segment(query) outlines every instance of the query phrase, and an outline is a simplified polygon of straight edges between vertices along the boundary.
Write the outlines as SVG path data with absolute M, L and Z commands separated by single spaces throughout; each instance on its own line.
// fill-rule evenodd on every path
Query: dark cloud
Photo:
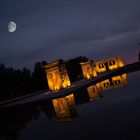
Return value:
M 70 0 L 72 1 L 64 0 L 31 0 L 29 1 L 25 0 L 18 1 L 20 0 L 1 0 L 0 5 L 0 61 L 12 66 L 19 67 L 25 66 L 32 67 L 33 63 L 39 60 L 47 59 L 47 61 L 52 61 L 55 59 L 62 58 L 67 59 L 81 55 L 96 59 L 117 55 L 121 56 L 128 61 L 131 61 L 127 57 L 131 57 L 131 60 L 132 61 L 140 48 L 138 44 L 140 41 L 139 35 L 140 37 L 140 12 L 139 8 L 140 2 L 139 0 L 128 0 L 120 1 L 110 0 L 106 1 L 102 0 Z M 14 20 L 17 24 L 17 31 L 13 33 L 9 33 L 7 30 L 7 25 L 10 20 Z

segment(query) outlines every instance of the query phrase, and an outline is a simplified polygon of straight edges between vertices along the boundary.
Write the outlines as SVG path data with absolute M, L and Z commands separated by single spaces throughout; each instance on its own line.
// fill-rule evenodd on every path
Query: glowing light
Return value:
M 95 64 L 96 68 L 95 66 L 94 76 L 96 76 L 101 73 L 106 72 L 108 70 L 110 71 L 124 66 L 124 63 L 122 59 L 118 57 L 113 57 L 115 58 L 111 58 L 97 62 Z M 127 84 L 127 75 L 125 74 L 117 76 L 116 76 L 109 79 L 105 80 L 102 82 L 100 82 L 101 88 L 104 90 L 106 90 L 114 88 L 121 87 Z
M 54 62 L 53 62 L 45 66 L 44 67 L 46 71 L 46 75 L 48 83 L 48 84 L 50 91 L 54 91 L 59 90 L 62 88 L 65 88 L 71 85 L 67 72 L 66 67 L 65 69 L 65 64 L 59 60 Z
M 8 25 L 8 31 L 12 33 L 13 32 L 15 32 L 17 27 L 15 22 L 11 21 L 10 21 Z
M 54 99 L 52 100 L 55 111 L 56 114 L 58 119 L 66 121 L 67 119 L 69 122 L 70 118 L 73 118 L 71 117 L 76 116 L 76 112 L 77 113 L 75 104 L 74 95 L 72 94 L 69 95 L 62 98 Z
M 80 63 L 81 65 L 82 70 L 84 78 L 89 79 L 93 77 L 93 62 L 89 61 L 88 62 L 84 62 Z

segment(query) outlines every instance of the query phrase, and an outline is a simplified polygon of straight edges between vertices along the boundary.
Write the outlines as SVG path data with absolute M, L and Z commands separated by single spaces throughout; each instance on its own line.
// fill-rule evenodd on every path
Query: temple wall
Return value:
M 94 77 L 94 73 L 95 71 L 93 66 L 93 62 L 91 61 L 87 61 L 89 62 L 84 62 L 80 63 L 81 65 L 82 70 L 84 78 L 89 79 L 93 77 Z M 91 86 L 87 88 L 88 93 L 89 97 L 90 100 L 94 100 L 100 97 L 101 93 L 100 84 L 96 84 L 96 85 Z
M 81 65 L 82 70 L 84 78 L 89 79 L 93 77 L 93 63 L 89 61 L 88 62 L 84 62 L 80 63 Z
M 124 63 L 121 58 L 117 57 L 113 57 L 115 58 L 112 58 L 100 61 L 95 63 L 96 68 L 95 66 L 94 76 L 96 77 L 99 74 L 107 71 L 107 70 L 111 71 L 110 70 L 118 69 L 116 68 L 123 67 L 124 65 Z M 109 79 L 105 80 L 102 82 L 100 82 L 101 88 L 104 90 L 106 90 L 114 88 L 121 87 L 127 84 L 127 75 L 125 74 L 121 74 L 123 75 L 116 76 Z
M 67 71 L 65 65 L 62 61 L 58 60 L 58 61 L 53 62 L 45 66 L 46 74 L 50 91 L 55 91 L 59 90 L 63 88 L 69 87 L 71 85 Z M 80 63 L 82 69 L 83 75 L 84 78 L 89 79 L 95 77 L 104 72 L 105 72 L 119 68 L 124 66 L 124 63 L 121 58 L 117 57 L 113 57 L 113 58 L 106 59 L 95 63 L 94 67 L 92 61 L 84 62 Z M 104 90 L 110 89 L 123 86 L 127 84 L 127 75 L 125 74 L 122 75 L 113 77 L 103 81 L 104 82 L 101 82 L 97 85 L 97 84 L 92 87 L 89 87 L 88 90 L 90 93 L 88 94 L 92 96 L 91 90 L 93 93 L 97 86 L 98 90 L 99 89 L 101 88 Z M 95 91 L 94 95 L 96 93 Z
M 50 68 L 49 71 L 46 71 L 47 75 L 48 86 L 49 86 L 50 91 L 59 90 L 61 87 L 61 83 L 62 83 L 59 70 L 57 66 L 56 68 L 52 70 Z
M 96 71 L 98 74 L 104 72 L 106 72 L 107 71 L 106 66 L 107 65 L 109 70 L 113 70 L 118 68 L 124 66 L 124 63 L 121 58 L 117 57 L 113 57 L 115 58 L 111 58 L 100 61 L 95 63 L 95 67 Z
M 65 88 L 71 85 L 68 75 L 67 71 L 65 67 L 65 64 L 64 64 L 58 60 L 58 61 L 53 62 L 45 66 L 43 67 L 45 67 L 46 75 L 48 83 L 49 89 L 51 91 L 55 91 L 61 89 L 61 88 Z

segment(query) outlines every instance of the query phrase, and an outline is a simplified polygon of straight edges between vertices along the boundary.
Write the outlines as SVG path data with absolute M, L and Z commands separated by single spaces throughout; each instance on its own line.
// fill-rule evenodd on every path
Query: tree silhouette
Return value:
M 73 82 L 79 80 L 79 78 L 82 74 L 82 71 L 80 63 L 83 62 L 87 62 L 88 60 L 88 58 L 80 56 L 81 57 L 78 57 L 71 59 L 67 61 L 66 61 L 65 65 L 66 63 L 66 68 L 68 72 L 69 78 L 70 76 L 70 81 Z
M 44 89 L 48 89 L 48 86 L 46 76 L 45 69 L 42 67 L 48 63 L 44 61 L 41 62 L 37 62 L 34 67 L 34 71 L 32 75 L 32 84 L 34 91 L 38 91 Z
M 1 101 L 5 100 L 22 96 L 29 94 L 33 92 L 44 90 L 48 90 L 48 85 L 47 81 L 46 74 L 45 70 L 43 66 L 47 65 L 47 62 L 45 61 L 41 61 L 43 62 L 39 62 L 35 63 L 33 72 L 26 68 L 20 69 L 15 69 L 8 67 L 7 68 L 4 64 L 0 64 L 0 101 Z M 88 58 L 80 56 L 69 60 L 65 62 L 67 71 L 70 78 L 71 82 L 78 80 L 79 80 L 79 77 L 82 76 L 82 71 L 81 67 L 80 62 L 84 62 L 88 61 Z M 63 60 L 61 59 L 61 61 L 65 61 Z

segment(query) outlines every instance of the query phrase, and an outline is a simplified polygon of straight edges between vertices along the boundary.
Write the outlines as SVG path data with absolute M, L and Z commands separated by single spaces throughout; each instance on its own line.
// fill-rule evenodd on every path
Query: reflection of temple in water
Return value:
M 59 90 L 63 88 L 65 88 L 71 85 L 66 68 L 64 62 L 62 60 L 58 60 L 58 61 L 53 62 L 45 66 L 46 74 L 50 91 L 54 91 Z M 76 116 L 77 112 L 76 111 L 75 103 L 73 94 L 66 96 L 62 98 L 54 99 L 53 98 L 52 102 L 54 109 L 56 115 L 59 120 L 71 120 L 71 118 Z
M 65 121 L 70 121 L 74 118 L 77 117 L 77 112 L 75 102 L 74 95 L 72 94 L 69 95 L 61 98 L 54 99 L 47 101 L 45 101 L 41 102 L 40 106 L 40 110 L 45 114 L 48 119 L 51 119 L 57 117 L 58 120 Z
M 102 73 L 116 69 L 120 67 L 123 67 L 124 65 L 124 63 L 121 58 L 117 57 L 113 57 L 115 58 L 112 58 L 100 61 L 95 63 L 95 69 L 94 76 L 96 77 L 98 75 Z M 126 74 L 122 74 L 122 75 L 117 76 L 107 79 L 102 82 L 100 82 L 100 85 L 103 90 L 106 90 L 114 88 L 121 87 L 127 84 L 127 76 Z
M 94 77 L 94 71 L 93 62 L 91 61 L 87 61 L 89 62 L 84 62 L 80 63 L 81 65 L 82 70 L 83 74 L 83 76 L 85 79 L 89 79 Z M 87 90 L 90 100 L 95 100 L 99 98 L 100 98 L 101 94 L 100 84 L 95 84 L 97 85 L 93 85 L 87 88 Z
M 124 63 L 121 58 L 117 57 L 113 57 L 115 58 L 111 58 L 97 62 L 94 65 L 92 61 L 84 62 L 80 63 L 81 65 L 82 70 L 83 74 L 83 77 L 86 79 L 88 79 L 96 77 L 100 74 L 106 72 L 117 69 L 117 68 L 125 66 L 124 65 Z M 122 75 L 117 76 L 109 78 L 109 79 L 104 80 L 104 81 L 92 86 L 88 87 L 87 90 L 91 101 L 92 100 L 99 98 L 101 94 L 101 89 L 104 90 L 106 90 L 114 88 L 121 87 L 127 84 L 127 76 L 126 74 L 122 74 Z
M 53 62 L 43 67 L 45 68 L 45 69 L 48 82 L 48 84 L 50 91 L 53 91 L 58 90 L 62 88 L 65 88 L 71 85 L 67 72 L 66 68 L 65 67 L 65 63 L 64 65 L 63 60 L 59 60 L 54 62 Z
M 126 74 L 124 74 L 122 75 L 113 77 L 103 81 L 103 82 L 100 83 L 102 89 L 104 90 L 108 90 L 114 88 L 122 87 L 126 85 L 127 83 Z
M 55 99 L 52 100 L 55 112 L 58 119 L 58 120 L 65 121 L 71 121 L 72 119 L 73 118 L 77 116 L 77 112 L 75 104 L 74 95 L 72 94 L 69 95 L 61 98 Z
M 16 108 L 12 110 L 1 112 L 0 121 L 0 136 L 1 136 L 8 140 L 15 139 L 17 139 L 19 135 L 21 130 L 25 128 L 30 121 L 38 119 L 40 115 L 40 111 L 44 112 L 48 119 L 53 119 L 51 118 L 57 117 L 58 120 L 65 121 L 70 121 L 74 118 L 78 116 L 77 113 L 76 105 L 81 104 L 82 104 L 98 99 L 103 96 L 101 90 L 106 90 L 114 88 L 121 87 L 127 84 L 127 77 L 126 73 L 121 75 L 115 76 L 96 84 L 89 87 L 83 87 L 73 92 L 75 93 L 67 96 L 55 99 L 51 99 L 46 101 L 45 100 L 40 103 L 39 107 L 34 105 L 19 107 L 21 108 Z M 60 60 L 53 62 L 45 66 L 46 74 L 50 91 L 56 91 L 67 87 L 71 85 L 65 66 L 65 64 Z M 80 62 L 82 70 L 84 79 L 88 79 L 96 77 L 100 74 L 109 71 L 116 69 L 120 67 L 123 67 L 124 65 L 123 61 L 119 58 L 117 57 L 113 57 L 115 58 L 112 58 L 97 62 L 94 65 L 92 61 L 90 61 L 81 63 Z
M 102 98 L 102 92 L 100 86 L 100 84 L 95 84 L 97 85 L 93 85 L 87 88 L 89 99 L 91 101 L 99 99 L 101 96 Z
M 50 117 L 53 117 L 53 115 L 56 115 L 59 120 L 67 120 L 77 115 L 76 111 L 74 97 L 76 101 L 76 104 L 82 103 L 80 100 L 82 99 L 83 102 L 92 101 L 98 99 L 103 96 L 102 95 L 102 90 L 106 90 L 123 86 L 127 84 L 127 78 L 126 74 L 123 74 L 118 76 L 112 77 L 94 85 L 88 87 L 84 87 L 74 92 L 74 96 L 73 94 L 66 96 L 62 98 L 54 99 L 52 101 L 52 105 L 54 109 L 53 113 L 51 112 L 47 114 L 51 114 Z M 50 91 L 56 91 L 67 87 L 71 85 L 67 71 L 64 63 L 62 60 L 58 60 L 51 63 L 45 66 L 44 67 L 46 72 L 46 76 L 47 78 Z M 119 58 L 117 57 L 116 57 L 108 59 L 97 62 L 94 65 L 93 61 L 89 61 L 80 63 L 84 79 L 89 79 L 97 77 L 99 74 L 113 70 L 114 70 L 120 67 L 123 67 L 124 65 L 123 61 Z
M 67 71 L 64 63 L 63 60 L 57 60 L 59 61 L 55 61 L 45 66 L 44 67 L 46 72 L 46 76 L 47 78 L 50 91 L 54 91 L 59 90 L 63 88 L 65 88 L 71 85 Z M 113 57 L 115 58 L 111 58 L 97 62 L 94 64 L 93 65 L 93 61 L 89 61 L 80 63 L 84 78 L 87 79 L 93 78 L 98 76 L 99 74 L 110 71 L 124 66 L 124 64 L 121 58 L 117 57 Z M 105 80 L 95 85 L 88 87 L 87 90 L 89 94 L 89 98 L 90 96 L 92 101 L 93 100 L 100 97 L 101 93 L 101 89 L 106 90 L 114 88 L 121 87 L 127 84 L 127 78 L 126 74 L 121 74 L 123 75 L 116 76 Z

